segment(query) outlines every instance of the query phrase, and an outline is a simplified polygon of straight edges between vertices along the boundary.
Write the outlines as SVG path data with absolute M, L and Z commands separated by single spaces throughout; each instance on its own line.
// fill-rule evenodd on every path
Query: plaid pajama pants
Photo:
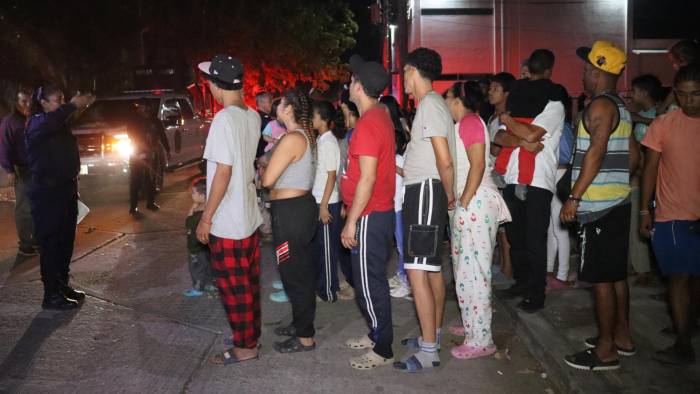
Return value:
M 252 349 L 257 347 L 257 341 L 261 333 L 260 274 L 260 259 L 259 234 L 257 230 L 252 236 L 239 240 L 220 238 L 210 234 L 209 244 L 211 253 L 212 270 L 232 332 L 233 343 L 234 347 Z

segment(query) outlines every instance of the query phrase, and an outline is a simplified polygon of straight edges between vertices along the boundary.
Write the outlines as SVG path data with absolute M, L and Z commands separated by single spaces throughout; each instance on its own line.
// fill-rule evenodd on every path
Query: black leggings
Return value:
M 293 324 L 299 337 L 308 338 L 314 336 L 314 324 L 316 304 L 316 294 L 315 290 L 316 276 L 316 267 L 311 257 L 312 243 L 316 230 L 316 224 L 318 220 L 318 207 L 311 193 L 300 197 L 276 200 L 271 200 L 271 206 L 273 237 L 276 259 L 281 279 L 292 306 Z

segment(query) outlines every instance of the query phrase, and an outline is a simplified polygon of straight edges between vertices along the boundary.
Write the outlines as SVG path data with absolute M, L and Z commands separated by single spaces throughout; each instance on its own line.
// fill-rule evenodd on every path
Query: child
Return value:
M 199 242 L 196 236 L 196 230 L 202 215 L 206 200 L 206 178 L 198 178 L 193 182 L 191 194 L 193 202 L 185 222 L 187 233 L 187 246 L 189 257 L 189 269 L 192 280 L 192 288 L 187 289 L 183 294 L 188 297 L 195 297 L 202 296 L 205 292 L 212 293 L 216 291 L 213 285 L 213 279 L 210 266 L 210 253 L 207 245 Z
M 313 112 L 312 125 L 318 132 L 316 168 L 312 193 L 319 207 L 319 217 L 316 234 L 313 242 L 314 248 L 313 254 L 318 270 L 316 292 L 321 301 L 332 303 L 336 301 L 339 289 L 338 274 L 338 256 L 340 245 L 341 204 L 336 179 L 340 166 L 340 148 L 337 139 L 331 129 L 331 123 L 335 117 L 335 110 L 332 104 L 326 101 L 321 101 L 313 103 Z

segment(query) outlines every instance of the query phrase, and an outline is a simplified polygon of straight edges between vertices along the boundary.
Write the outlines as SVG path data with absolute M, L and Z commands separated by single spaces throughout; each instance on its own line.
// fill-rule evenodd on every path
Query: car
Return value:
M 183 93 L 170 90 L 143 90 L 141 91 L 128 91 L 118 95 L 100 97 L 71 123 L 71 129 L 78 142 L 81 162 L 80 176 L 105 176 L 126 175 L 129 171 L 129 159 L 133 151 L 133 147 L 129 138 L 127 126 L 128 120 L 134 116 L 136 103 L 150 102 L 152 108 L 158 108 L 153 114 L 164 126 L 171 153 L 170 159 L 166 154 L 163 146 L 159 141 L 154 150 L 156 154 L 155 176 L 157 190 L 162 187 L 164 171 L 201 161 L 211 121 L 200 116 L 194 112 L 188 93 Z

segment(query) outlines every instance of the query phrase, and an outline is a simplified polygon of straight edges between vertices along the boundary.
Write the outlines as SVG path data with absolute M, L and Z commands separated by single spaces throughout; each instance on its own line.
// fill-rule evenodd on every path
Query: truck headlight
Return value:
M 130 157 L 134 150 L 132 143 L 127 134 L 117 134 L 113 136 L 112 151 L 117 153 L 121 156 L 126 158 Z

